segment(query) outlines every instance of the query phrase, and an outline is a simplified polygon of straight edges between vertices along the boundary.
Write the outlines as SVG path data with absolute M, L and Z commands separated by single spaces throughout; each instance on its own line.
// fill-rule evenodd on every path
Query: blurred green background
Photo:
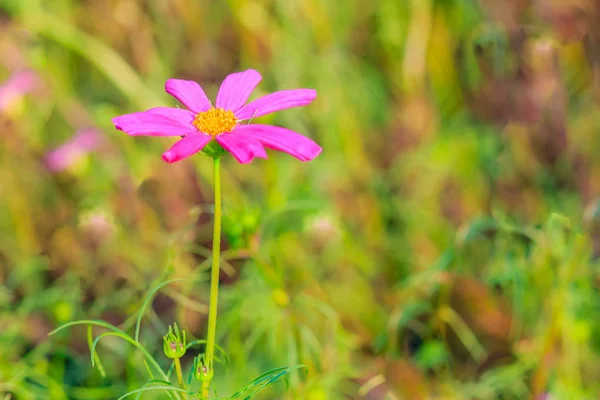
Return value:
M 183 278 L 159 290 L 142 325 L 141 342 L 167 367 L 161 345 L 166 326 L 176 321 L 192 339 L 205 336 L 212 220 L 212 160 L 199 156 L 168 166 L 159 156 L 173 142 L 167 138 L 132 138 L 114 129 L 110 121 L 115 115 L 177 103 L 162 90 L 169 77 L 197 80 L 213 99 L 226 74 L 253 67 L 265 78 L 252 98 L 277 90 L 305 87 L 318 89 L 318 99 L 310 105 L 261 118 L 261 122 L 285 126 L 315 139 L 325 150 L 315 161 L 304 164 L 282 153 L 269 152 L 269 158 L 241 166 L 230 155 L 224 159 L 224 251 L 218 339 L 229 359 L 217 369 L 217 388 L 230 395 L 266 369 L 304 363 L 309 369 L 261 393 L 260 399 L 326 400 L 349 399 L 597 399 L 600 394 L 600 200 L 600 0 L 223 0 L 0 0 L 0 82 L 9 82 L 25 70 L 33 82 L 23 96 L 16 92 L 0 108 L 0 399 L 115 399 L 149 380 L 141 354 L 125 342 L 108 337 L 97 348 L 106 376 L 90 364 L 87 329 L 78 327 L 47 337 L 55 327 L 76 319 L 104 319 L 131 333 L 139 310 L 149 290 L 167 279 Z M 50 152 L 66 143 L 70 160 L 59 168 L 50 168 Z M 93 145 L 74 151 L 74 134 L 93 131 Z M 148 392 L 141 398 L 162 399 L 166 395 Z

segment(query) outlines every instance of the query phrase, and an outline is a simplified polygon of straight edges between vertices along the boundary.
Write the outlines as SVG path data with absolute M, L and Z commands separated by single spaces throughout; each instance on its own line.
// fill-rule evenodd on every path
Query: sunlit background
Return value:
M 130 137 L 112 127 L 111 117 L 157 106 L 176 106 L 176 101 L 164 93 L 164 80 L 173 77 L 198 81 L 213 99 L 225 75 L 253 67 L 264 76 L 253 98 L 279 89 L 316 88 L 319 97 L 310 105 L 259 118 L 261 122 L 289 127 L 315 140 L 325 149 L 316 160 L 306 163 L 269 150 L 269 158 L 241 166 L 229 154 L 223 160 L 224 234 L 218 341 L 228 358 L 216 371 L 216 388 L 229 396 L 266 370 L 298 364 L 309 367 L 260 393 L 255 399 L 317 400 L 482 399 L 597 399 L 600 393 L 600 200 L 600 0 L 84 0 L 0 0 L 0 399 L 114 399 L 150 380 L 142 353 L 118 338 L 104 338 L 97 347 L 101 367 L 91 367 L 89 341 L 105 330 L 79 326 L 48 336 L 59 325 L 78 319 L 102 319 L 132 333 L 139 310 L 150 290 L 168 279 L 183 279 L 160 288 L 142 322 L 140 342 L 166 367 L 161 338 L 174 321 L 194 340 L 205 337 L 212 221 L 212 163 L 201 155 L 170 165 L 159 157 L 173 142 L 170 138 Z M 146 392 L 142 399 L 164 399 L 165 393 Z M 187 372 L 201 346 L 183 361 Z

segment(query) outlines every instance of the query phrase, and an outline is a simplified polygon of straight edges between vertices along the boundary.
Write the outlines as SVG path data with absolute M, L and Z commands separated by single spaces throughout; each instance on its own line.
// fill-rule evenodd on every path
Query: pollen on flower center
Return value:
M 198 113 L 194 119 L 193 123 L 198 129 L 200 131 L 213 136 L 226 132 L 230 132 L 235 127 L 237 120 L 233 112 L 219 108 L 212 108 L 207 111 Z

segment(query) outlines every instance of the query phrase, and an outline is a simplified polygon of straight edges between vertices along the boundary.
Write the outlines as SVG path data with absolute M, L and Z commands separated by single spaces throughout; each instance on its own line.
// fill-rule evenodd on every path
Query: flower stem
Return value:
M 180 360 L 179 358 L 175 358 L 174 360 L 176 371 L 178 382 L 179 385 L 181 389 L 187 389 L 184 383 L 183 378 Z M 187 393 L 183 393 L 183 399 L 187 400 L 188 398 Z
M 205 361 L 207 369 L 207 373 L 210 378 L 204 381 L 202 387 L 202 392 L 206 399 L 208 398 L 208 393 L 213 374 L 213 365 L 215 345 L 217 314 L 217 308 L 219 281 L 221 222 L 221 193 L 220 170 L 220 158 L 214 157 L 214 215 L 213 240 L 210 297 L 208 323 L 208 328 L 206 354 Z

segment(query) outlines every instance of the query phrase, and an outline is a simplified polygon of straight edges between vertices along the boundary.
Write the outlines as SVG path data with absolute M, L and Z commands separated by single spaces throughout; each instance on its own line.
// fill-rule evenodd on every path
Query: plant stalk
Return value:
M 211 274 L 210 297 L 208 323 L 207 343 L 205 361 L 208 379 L 203 381 L 202 388 L 203 399 L 208 399 L 209 388 L 213 377 L 213 365 L 216 335 L 217 309 L 219 283 L 220 261 L 221 216 L 222 212 L 221 195 L 220 168 L 220 159 L 215 156 L 214 161 L 214 214 L 213 237 L 212 262 Z
M 174 360 L 176 371 L 178 382 L 179 385 L 181 389 L 187 389 L 185 384 L 184 384 L 181 366 L 180 360 L 179 358 L 175 358 Z M 186 400 L 188 399 L 187 393 L 183 393 L 183 399 Z

